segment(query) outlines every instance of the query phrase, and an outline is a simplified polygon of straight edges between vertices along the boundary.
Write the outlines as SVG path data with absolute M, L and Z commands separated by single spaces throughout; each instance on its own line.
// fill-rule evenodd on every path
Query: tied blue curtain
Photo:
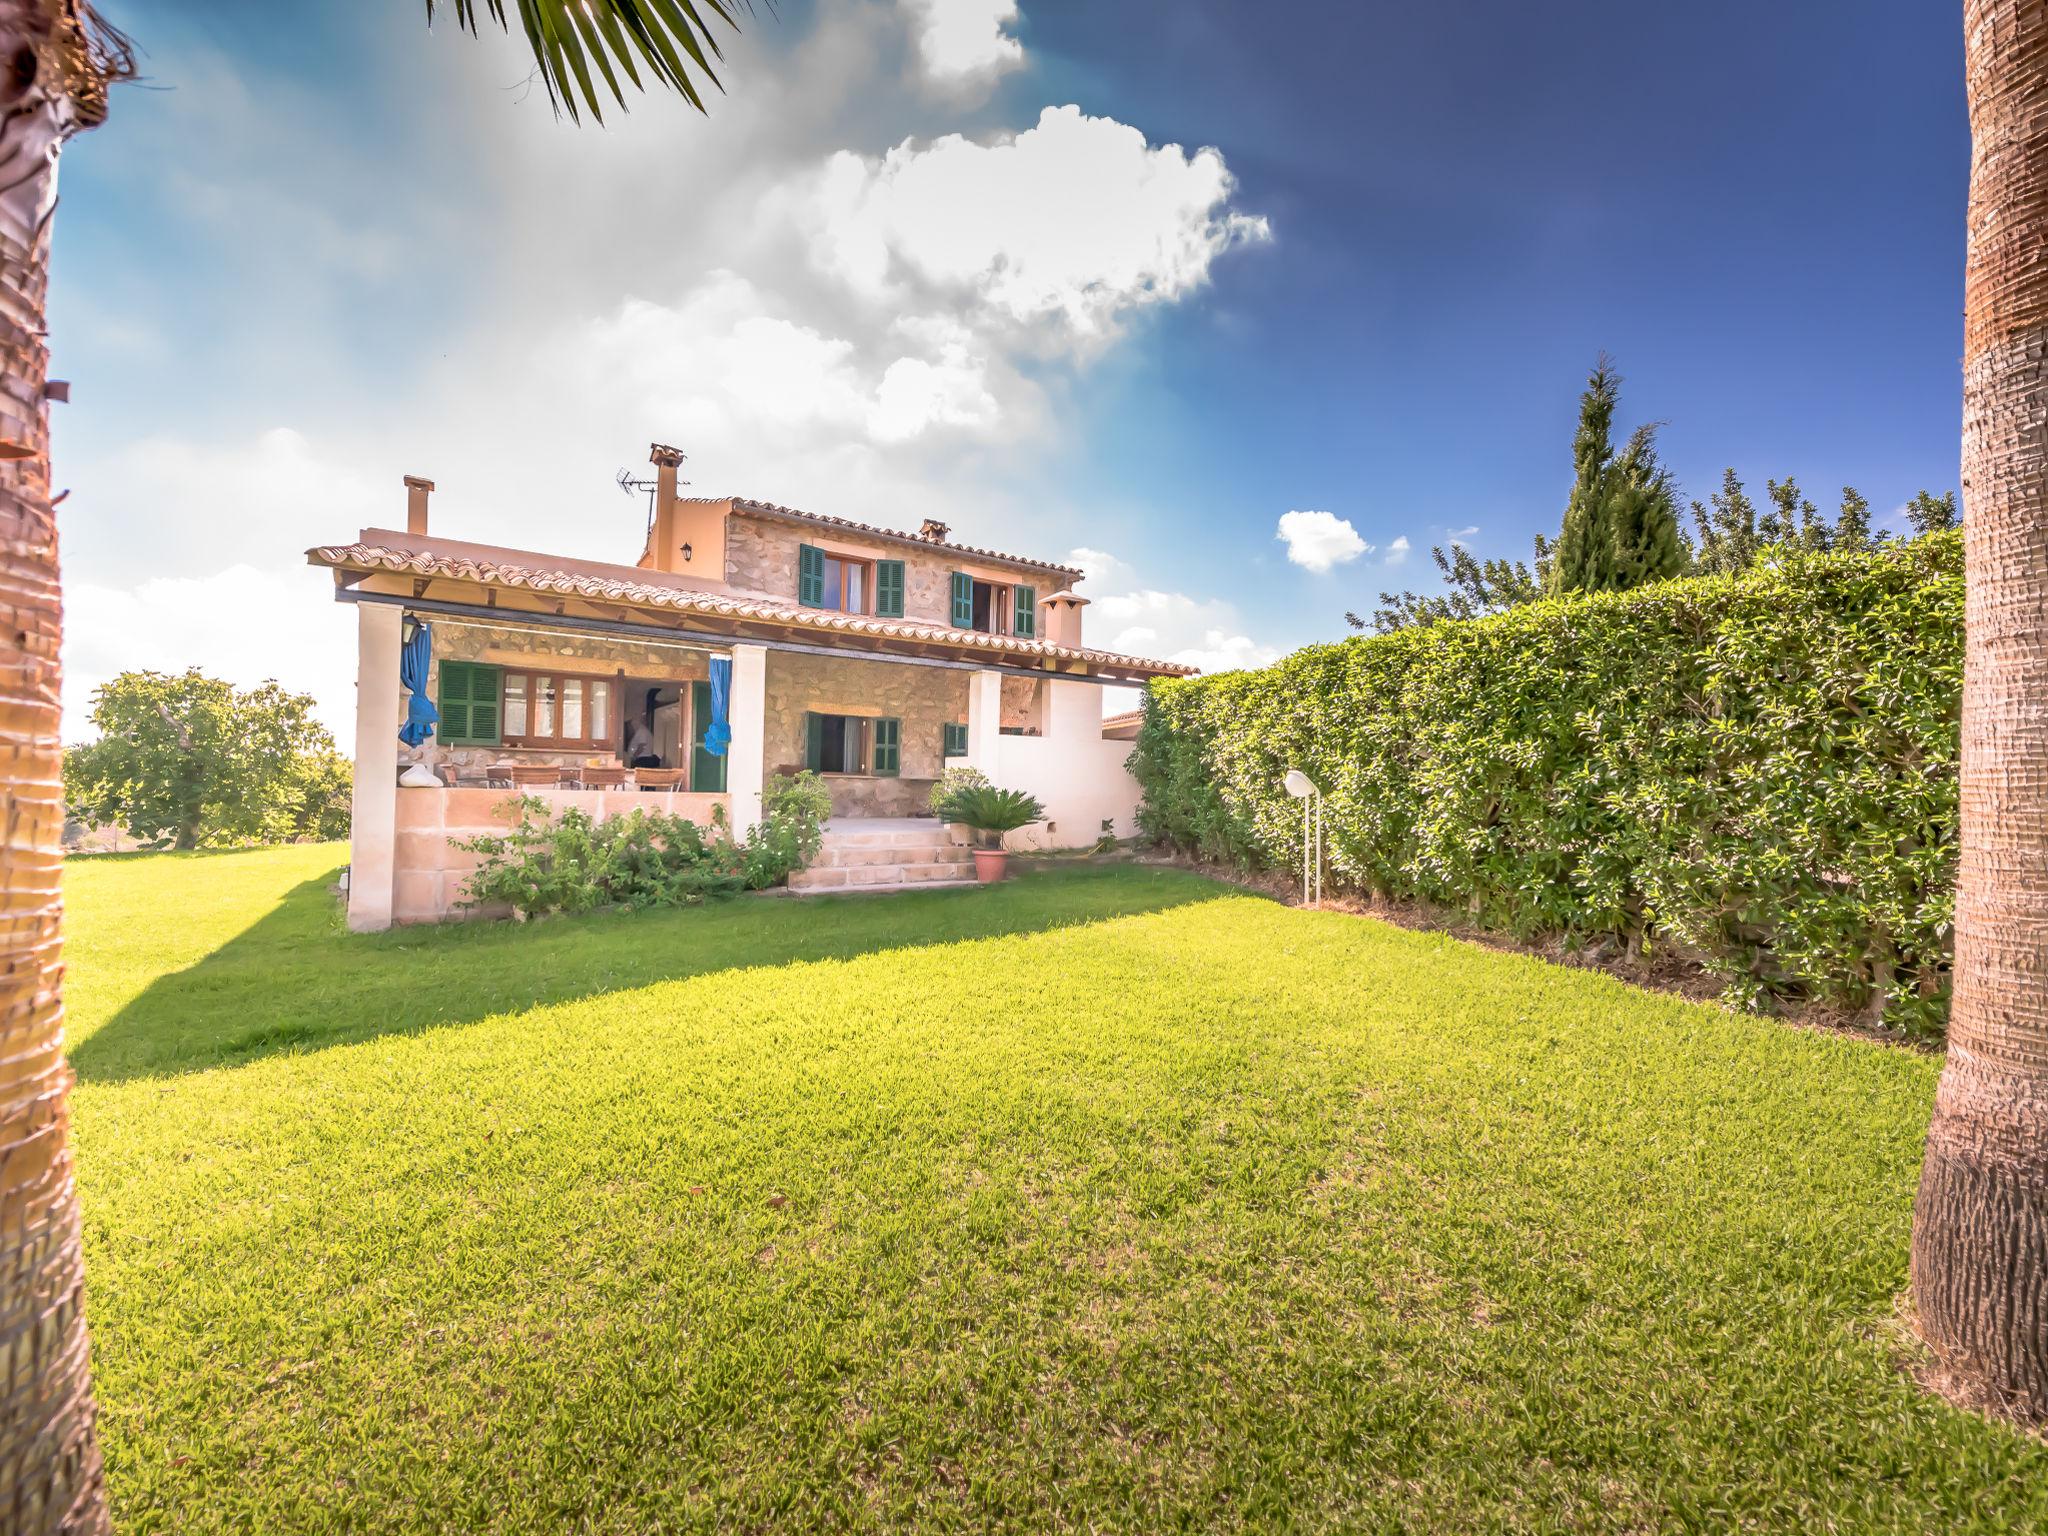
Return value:
M 401 682 L 410 692 L 407 716 L 397 734 L 407 745 L 417 747 L 432 733 L 439 718 L 438 710 L 426 693 L 426 683 L 432 658 L 430 625 L 420 621 L 416 626 L 412 637 L 402 645 L 400 661 Z
M 712 658 L 709 664 L 710 722 L 704 731 L 703 748 L 707 754 L 717 757 L 725 756 L 732 739 L 728 713 L 731 683 L 732 664 L 729 658 Z

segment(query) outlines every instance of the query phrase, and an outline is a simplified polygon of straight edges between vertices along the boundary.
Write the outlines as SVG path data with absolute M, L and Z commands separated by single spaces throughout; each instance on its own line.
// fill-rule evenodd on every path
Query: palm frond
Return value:
M 713 27 L 720 24 L 737 32 L 741 11 L 752 15 L 752 0 L 445 0 L 453 9 L 457 26 L 476 36 L 480 14 L 509 32 L 508 6 L 515 9 L 553 107 L 577 121 L 584 110 L 601 123 L 605 93 L 622 108 L 626 106 L 625 86 L 646 90 L 642 69 L 658 83 L 674 90 L 701 112 L 708 110 L 696 77 L 723 91 L 711 61 L 724 57 Z M 425 0 L 429 26 L 443 0 Z

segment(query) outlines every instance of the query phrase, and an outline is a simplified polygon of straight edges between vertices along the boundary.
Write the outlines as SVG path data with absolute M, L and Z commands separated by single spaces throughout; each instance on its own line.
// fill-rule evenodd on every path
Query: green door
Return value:
M 711 722 L 710 684 L 707 680 L 692 683 L 691 721 L 692 725 L 690 788 L 698 792 L 724 792 L 727 784 L 727 758 L 708 753 L 704 748 L 704 735 Z

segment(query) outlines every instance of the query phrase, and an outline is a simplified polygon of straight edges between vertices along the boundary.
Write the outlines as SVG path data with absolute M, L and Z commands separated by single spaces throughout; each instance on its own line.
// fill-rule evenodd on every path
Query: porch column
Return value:
M 378 931 L 392 926 L 398 733 L 400 717 L 400 663 L 402 612 L 396 605 L 364 602 L 357 604 L 359 664 L 351 828 L 351 855 L 347 922 L 352 931 Z
M 1002 675 L 996 671 L 980 670 L 972 674 L 969 685 L 967 752 L 962 765 L 979 770 L 993 782 L 999 782 L 997 769 L 1000 746 L 1001 696 Z
M 757 644 L 735 644 L 732 648 L 732 680 L 728 711 L 732 737 L 728 750 L 727 779 L 731 824 L 736 835 L 744 836 L 760 821 L 765 769 L 765 693 L 767 649 Z

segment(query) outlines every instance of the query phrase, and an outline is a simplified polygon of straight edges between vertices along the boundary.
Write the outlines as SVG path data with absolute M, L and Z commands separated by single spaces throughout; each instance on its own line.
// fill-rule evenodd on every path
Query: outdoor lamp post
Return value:
M 1321 792 L 1309 777 L 1299 769 L 1289 769 L 1282 783 L 1289 795 L 1304 802 L 1304 827 L 1303 901 L 1305 905 L 1320 906 L 1323 827 Z M 1311 896 L 1311 873 L 1313 869 L 1313 900 Z

